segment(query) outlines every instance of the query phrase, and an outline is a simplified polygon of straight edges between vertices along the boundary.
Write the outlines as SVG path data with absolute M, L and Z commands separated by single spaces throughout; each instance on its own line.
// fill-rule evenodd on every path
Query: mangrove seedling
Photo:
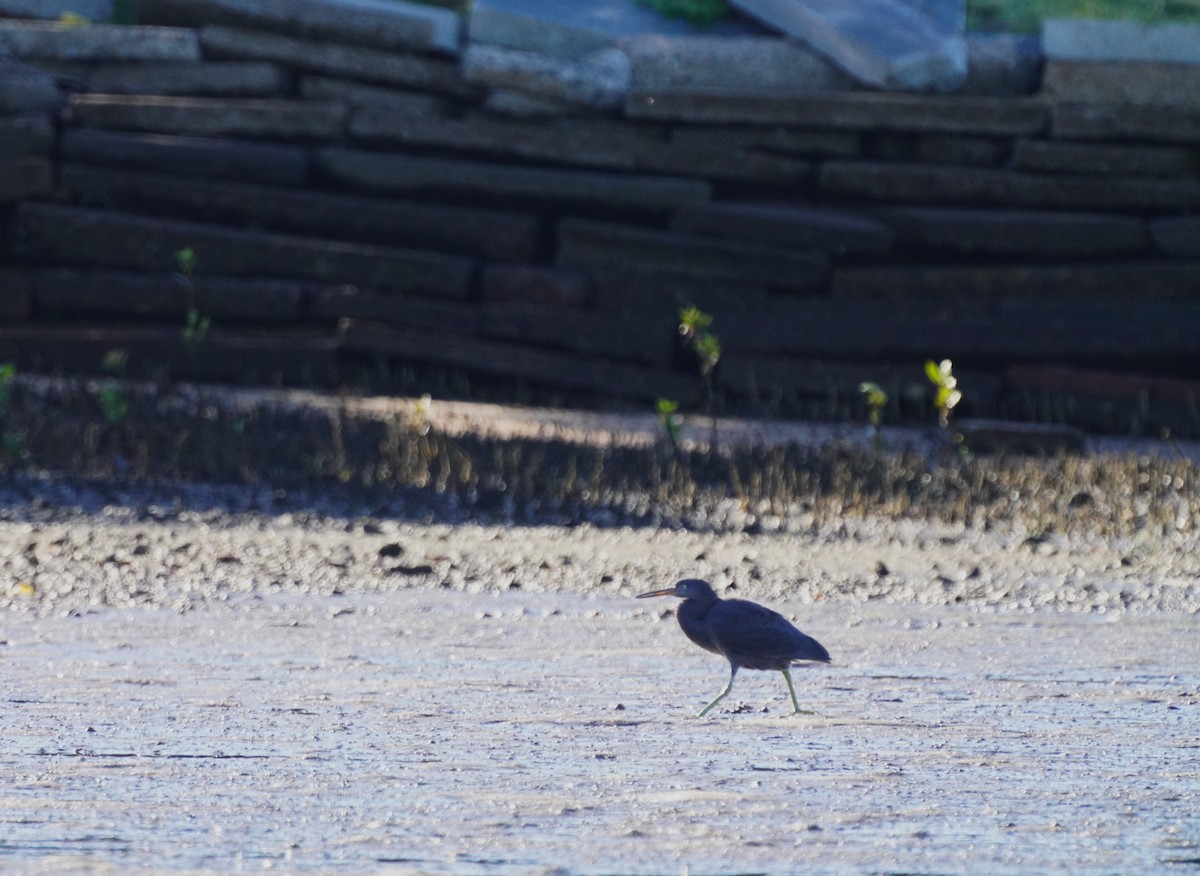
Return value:
M 189 354 L 195 355 L 211 327 L 211 317 L 202 314 L 196 306 L 194 277 L 196 265 L 196 253 L 191 247 L 185 247 L 175 253 L 177 269 L 174 278 L 183 288 L 187 297 L 188 306 L 185 315 L 185 323 L 181 335 L 184 346 Z
M 939 363 L 929 360 L 925 363 L 925 371 L 928 378 L 935 385 L 935 406 L 938 412 L 939 424 L 943 429 L 948 427 L 950 414 L 962 398 L 962 394 L 957 388 L 957 380 L 952 371 L 952 363 L 950 359 L 944 359 Z
M 656 404 L 657 415 L 664 432 L 673 451 L 677 453 L 680 451 L 680 440 L 681 418 L 678 412 L 679 404 L 673 400 L 659 397 Z
M 867 405 L 869 422 L 873 429 L 877 431 L 881 425 L 884 411 L 889 399 L 888 395 L 878 384 L 868 381 L 860 384 L 859 391 L 863 396 Z

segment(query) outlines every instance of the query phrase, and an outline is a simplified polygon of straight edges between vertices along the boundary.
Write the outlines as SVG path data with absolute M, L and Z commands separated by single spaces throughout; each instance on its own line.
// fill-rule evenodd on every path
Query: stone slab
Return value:
M 1200 395 L 1200 385 L 1197 381 L 1147 374 L 1134 374 L 1119 371 L 1047 365 L 1014 365 L 1005 371 L 1006 383 L 1014 390 L 1037 390 L 1111 399 L 1138 400 L 1150 399 L 1154 401 L 1193 406 Z
M 349 109 L 341 103 L 294 100 L 246 99 L 138 95 L 77 94 L 70 98 L 68 122 L 75 127 L 110 129 L 173 135 L 210 137 L 241 136 L 288 140 L 337 140 L 345 131 Z
M 339 324 L 343 319 L 364 320 L 399 328 L 446 331 L 449 326 L 455 333 L 473 335 L 479 331 L 481 320 L 481 307 L 452 300 L 436 299 L 347 285 L 322 287 L 310 300 L 309 311 L 310 319 L 317 322 Z
M 159 171 L 181 175 L 250 181 L 273 185 L 297 187 L 307 184 L 309 163 L 308 154 L 303 147 L 287 144 L 249 142 L 240 140 L 182 137 L 82 129 L 67 129 L 61 135 L 61 159 L 68 163 L 124 168 L 143 171 Z
M 1032 361 L 1080 362 L 1098 360 L 1110 361 L 1116 350 L 1129 359 L 1192 356 L 1200 354 L 1200 307 L 1169 307 L 1156 314 L 1153 307 L 1139 316 L 1136 304 L 1128 308 L 1091 312 L 1086 331 L 1081 331 L 1078 306 L 1050 308 L 1036 315 L 975 315 L 943 314 L 912 302 L 877 301 L 865 309 L 860 301 L 798 297 L 766 313 L 722 314 L 719 322 L 722 345 L 731 353 L 736 351 L 805 357 L 923 361 L 933 349 L 938 355 L 979 365 L 991 362 Z
M 1006 139 L 948 135 L 930 135 L 920 137 L 916 142 L 912 158 L 921 162 L 925 162 L 985 167 L 997 166 L 1003 163 L 1010 151 L 1010 142 Z
M 371 142 L 416 147 L 447 147 L 457 152 L 474 152 L 506 157 L 516 157 L 561 164 L 634 171 L 640 166 L 639 156 L 662 146 L 661 132 L 652 126 L 639 127 L 617 120 L 587 118 L 528 121 L 499 118 L 486 114 L 399 112 L 394 107 L 381 105 L 359 109 L 350 117 L 349 132 L 353 138 Z
M 587 109 L 576 104 L 506 88 L 490 88 L 481 105 L 485 110 L 499 115 L 525 119 L 552 118 L 570 115 L 578 117 L 587 113 Z
M 1042 61 L 1041 44 L 1038 37 L 1029 35 L 972 33 L 967 36 L 968 69 L 966 78 L 956 90 L 955 94 L 1002 96 L 1029 95 L 1036 92 L 1040 86 Z
M 0 49 L 19 59 L 29 61 L 160 61 L 193 62 L 201 60 L 198 36 L 194 30 L 179 28 L 94 24 L 84 27 L 55 23 L 7 21 L 0 20 Z
M 295 322 L 302 317 L 304 303 L 319 286 L 295 281 L 281 280 L 198 276 L 193 279 L 190 296 L 170 272 L 148 273 L 108 270 L 64 269 L 29 271 L 34 303 L 39 314 L 55 318 L 101 317 L 112 318 L 153 318 L 170 320 L 182 326 L 189 308 L 193 305 L 216 323 L 246 322 L 267 324 Z
M 705 279 L 759 283 L 791 290 L 809 290 L 822 287 L 829 274 L 828 259 L 823 253 L 737 241 L 719 240 L 708 237 L 579 219 L 565 219 L 560 223 L 557 262 L 566 267 L 610 266 Z
M 206 56 L 216 59 L 254 60 L 274 62 L 300 71 L 385 85 L 414 88 L 466 98 L 479 96 L 480 89 L 465 82 L 460 65 L 454 60 L 409 54 L 393 53 L 376 49 L 294 38 L 265 32 L 208 24 L 200 30 L 200 40 Z
M 1043 102 L 1032 98 L 959 97 L 868 93 L 840 93 L 836 95 L 752 92 L 712 89 L 682 89 L 631 93 L 625 112 L 631 117 L 697 123 L 801 126 L 822 129 L 865 131 L 885 130 L 1003 136 L 1034 135 L 1042 132 L 1049 126 L 1049 111 Z
M 470 289 L 475 263 L 469 258 L 393 248 L 327 241 L 254 231 L 244 231 L 204 224 L 58 206 L 26 204 L 18 206 L 9 232 L 12 253 L 36 263 L 135 269 L 153 271 L 174 268 L 176 252 L 188 246 L 196 252 L 199 273 L 211 275 L 287 277 L 337 283 L 348 283 L 455 298 L 464 297 Z
M 30 112 L 45 111 L 56 111 L 66 103 L 66 95 L 60 91 L 52 77 L 38 73 L 0 71 L 0 114 L 7 115 Z
M 671 128 L 670 141 L 672 145 L 684 151 L 714 152 L 736 150 L 760 151 L 815 158 L 837 157 L 842 158 L 859 157 L 862 153 L 862 136 L 859 132 L 798 129 L 776 126 L 730 125 L 676 125 Z
M 365 107 L 352 114 L 349 130 L 352 137 L 368 142 L 398 144 L 410 147 L 446 147 L 458 153 L 477 153 L 485 157 L 515 158 L 611 170 L 657 172 L 717 180 L 757 181 L 778 186 L 800 183 L 809 177 L 811 169 L 809 162 L 763 150 L 747 150 L 737 146 L 694 143 L 684 147 L 666 139 L 662 126 L 633 124 L 616 120 L 589 118 L 556 118 L 531 121 L 500 118 L 482 113 L 399 112 L 393 107 Z
M 917 207 L 890 207 L 878 213 L 894 230 L 898 243 L 903 247 L 978 255 L 1018 256 L 1062 259 L 1128 255 L 1143 252 L 1148 248 L 1149 236 L 1145 222 L 1136 217 L 1107 214 L 1017 210 L 982 210 Z
M 878 256 L 887 253 L 894 243 L 895 235 L 888 226 L 871 218 L 837 211 L 786 204 L 718 201 L 704 206 L 684 208 L 677 212 L 671 222 L 672 229 L 688 233 L 757 241 L 775 246 L 822 250 L 835 256 L 864 255 Z
M 329 148 L 317 152 L 316 163 L 327 177 L 361 190 L 411 196 L 439 196 L 486 200 L 493 203 L 521 202 L 526 204 L 589 205 L 661 213 L 686 205 L 704 203 L 711 197 L 712 185 L 705 181 L 662 176 L 609 173 L 600 171 L 571 170 L 411 156 L 390 155 L 349 149 Z
M 1179 107 L 1071 104 L 1059 104 L 1053 105 L 1051 133 L 1055 138 L 1089 140 L 1135 140 L 1168 143 L 1200 144 L 1200 110 Z
M 0 118 L 0 160 L 30 155 L 49 156 L 55 143 L 55 129 L 51 118 L 44 114 L 26 114 Z
M 54 171 L 50 159 L 44 156 L 23 156 L 0 161 L 0 204 L 7 204 L 27 198 L 48 196 L 53 191 Z
M 600 109 L 616 109 L 624 104 L 630 88 L 631 68 L 629 57 L 617 47 L 600 49 L 569 60 L 512 49 L 481 44 L 471 44 L 464 53 L 462 69 L 466 81 L 483 86 L 514 90 L 543 98 Z
M 190 27 L 200 27 L 208 24 L 251 28 L 326 42 L 396 51 L 438 52 L 457 55 L 461 42 L 461 18 L 452 11 L 403 0 L 139 0 L 140 19 Z
M 1200 150 L 1193 148 L 1139 144 L 1119 144 L 1020 139 L 1014 144 L 1011 165 L 1014 169 L 1042 172 L 1128 176 L 1183 177 L 1194 175 L 1200 165 Z
M 826 195 L 870 201 L 956 205 L 985 205 L 1082 210 L 1168 210 L 1193 209 L 1200 205 L 1200 179 L 1160 180 L 1137 177 L 1107 177 L 1080 175 L 1046 175 L 1004 170 L 879 162 L 828 161 L 820 167 L 817 188 Z
M 699 385 L 695 377 L 665 369 L 541 349 L 507 342 L 427 329 L 410 329 L 359 320 L 343 320 L 338 334 L 344 351 L 411 362 L 453 367 L 509 379 L 519 379 L 542 385 L 646 401 L 663 397 L 686 400 L 697 393 Z
M 409 119 L 416 117 L 445 116 L 449 111 L 450 103 L 445 97 L 421 91 L 366 84 L 351 80 L 312 75 L 303 75 L 298 78 L 297 87 L 299 95 L 306 100 L 341 102 L 353 108 L 369 108 L 388 113 L 396 118 Z
M 681 306 L 694 305 L 708 312 L 758 310 L 766 309 L 770 297 L 766 284 L 743 279 L 725 280 L 710 276 L 702 277 L 638 269 L 623 265 L 603 265 L 581 269 L 595 289 L 594 307 L 598 310 L 612 310 L 643 313 L 652 318 L 664 312 L 677 313 Z
M 954 300 L 966 296 L 977 301 L 991 301 L 1018 296 L 1039 296 L 1093 306 L 1098 301 L 1129 301 L 1133 295 L 1145 300 L 1152 298 L 1185 298 L 1200 295 L 1200 261 L 1139 259 L 1130 261 L 1101 261 L 1068 265 L 1047 265 L 1043 264 L 956 266 L 934 265 L 871 267 L 836 267 L 830 289 L 833 295 L 870 300 L 890 300 L 901 302 Z
M 174 215 L 186 218 L 367 243 L 478 255 L 502 261 L 529 261 L 536 257 L 541 236 L 541 221 L 536 217 L 515 212 L 348 196 L 317 191 L 198 179 L 166 174 L 119 171 L 68 164 L 61 167 L 61 185 L 81 200 L 102 202 L 122 211 Z
M 1149 24 L 1138 22 L 1089 19 L 1051 19 L 1044 20 L 1042 38 L 1044 56 L 1050 61 L 1138 61 L 1168 63 L 1200 64 L 1200 24 Z
M 1043 73 L 1043 94 L 1052 100 L 1081 104 L 1126 104 L 1200 109 L 1200 64 L 1136 62 L 1046 61 Z
M 572 59 L 595 50 L 617 46 L 625 39 L 648 35 L 684 36 L 697 35 L 735 36 L 764 33 L 763 29 L 747 21 L 735 18 L 723 20 L 708 28 L 698 28 L 681 19 L 664 17 L 651 8 L 626 0 L 592 0 L 586 3 L 564 3 L 559 0 L 474 0 L 467 25 L 471 42 L 514 49 L 567 59 Z
M 339 378 L 336 341 L 323 333 L 293 331 L 283 335 L 235 334 L 217 326 L 210 330 L 201 344 L 192 351 L 183 345 L 179 328 L 138 328 L 99 326 L 10 326 L 0 329 L 0 345 L 22 371 L 104 375 L 105 355 L 116 348 L 127 352 L 126 376 L 134 378 L 202 380 L 240 385 L 265 385 L 334 386 Z
M 860 82 L 871 87 L 907 91 L 951 91 L 961 85 L 967 76 L 967 53 L 964 35 L 965 3 L 961 0 L 951 3 L 960 10 L 955 24 L 927 14 L 912 4 L 890 0 L 859 0 L 851 5 L 839 0 L 730 0 L 733 7 L 817 49 Z
M 816 53 L 792 41 L 774 37 L 696 36 L 669 36 L 653 34 L 631 37 L 621 44 L 631 63 L 631 88 L 645 91 L 682 88 L 721 88 L 751 90 L 784 90 L 792 92 L 818 92 L 851 90 L 856 87 L 854 80 Z
M 647 314 L 616 311 L 584 311 L 575 309 L 528 306 L 487 306 L 480 322 L 480 334 L 484 337 L 521 344 L 576 353 L 584 356 L 618 360 L 668 368 L 672 363 L 678 336 L 678 321 L 675 309 L 664 309 L 656 319 L 647 318 Z
M 1183 216 L 1157 219 L 1149 224 L 1156 248 L 1164 254 L 1175 257 L 1200 259 L 1200 216 Z
M 28 272 L 22 269 L 0 267 L 0 323 L 22 322 L 29 319 L 33 312 L 32 286 Z
M 29 18 L 55 21 L 68 13 L 82 16 L 92 22 L 103 22 L 111 17 L 113 10 L 113 0 L 0 0 L 0 17 Z
M 484 267 L 481 279 L 480 297 L 485 304 L 507 306 L 536 306 L 562 308 L 584 308 L 591 304 L 595 295 L 594 285 L 585 273 L 537 265 L 519 264 L 512 265 L 490 264 Z
M 98 64 L 79 72 L 89 91 L 111 94 L 139 94 L 169 96 L 180 95 L 238 97 L 261 97 L 286 94 L 291 84 L 291 76 L 279 65 L 260 62 L 198 62 L 180 63 Z

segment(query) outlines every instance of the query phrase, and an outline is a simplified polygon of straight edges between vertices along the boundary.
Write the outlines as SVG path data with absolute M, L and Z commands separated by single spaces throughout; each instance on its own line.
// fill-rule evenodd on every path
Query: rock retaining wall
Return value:
M 953 357 L 971 411 L 1129 429 L 1164 425 L 1200 432 L 1200 107 L 1195 58 L 1088 60 L 1087 47 L 1047 34 L 1044 89 L 1038 94 L 893 94 L 860 90 L 791 43 L 764 37 L 658 37 L 559 56 L 465 39 L 451 10 L 331 18 L 320 0 L 305 19 L 281 4 L 217 0 L 144 0 L 143 16 L 164 26 L 125 27 L 0 20 L 0 202 L 3 206 L 3 268 L 0 272 L 0 357 L 27 369 L 96 373 L 118 348 L 128 374 L 326 386 L 363 379 L 373 389 L 417 389 L 409 366 L 459 370 L 575 394 L 648 404 L 660 396 L 695 402 L 702 385 L 678 344 L 676 307 L 692 302 L 710 313 L 723 350 L 716 383 L 730 409 L 840 416 L 855 412 L 861 380 L 880 382 L 902 408 L 929 357 Z M 751 88 L 737 58 L 774 57 L 792 79 Z M 188 310 L 212 319 L 210 328 L 183 340 Z M 726 57 L 730 89 L 713 80 L 713 56 Z M 180 275 L 177 253 L 195 252 L 193 275 Z M 709 79 L 681 76 L 691 63 Z

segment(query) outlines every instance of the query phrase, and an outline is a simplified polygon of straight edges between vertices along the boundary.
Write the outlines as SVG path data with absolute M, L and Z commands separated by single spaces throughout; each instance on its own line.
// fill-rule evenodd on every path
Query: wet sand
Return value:
M 9 612 L 2 621 L 4 683 L 0 869 L 23 871 L 128 870 L 334 869 L 361 872 L 1028 872 L 1032 870 L 1088 873 L 1188 871 L 1200 855 L 1200 632 L 1195 616 L 1176 612 L 1003 611 L 897 602 L 831 600 L 805 606 L 779 604 L 834 653 L 834 665 L 795 672 L 799 694 L 815 714 L 791 716 L 785 685 L 777 673 L 742 672 L 732 695 L 705 720 L 693 716 L 726 682 L 726 664 L 686 643 L 662 600 L 648 603 L 613 593 L 466 592 L 416 587 L 379 593 L 236 595 L 186 610 L 117 608 L 61 613 Z

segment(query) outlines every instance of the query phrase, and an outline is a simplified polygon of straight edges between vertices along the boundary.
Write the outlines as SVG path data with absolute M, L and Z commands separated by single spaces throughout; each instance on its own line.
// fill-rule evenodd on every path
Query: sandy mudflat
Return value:
M 1186 872 L 1200 856 L 1200 590 L 1188 542 L 1100 542 L 867 519 L 820 531 L 766 535 L 696 533 L 647 528 L 452 526 L 330 503 L 269 501 L 225 487 L 116 492 L 52 482 L 1 496 L 0 550 L 6 610 L 0 617 L 3 705 L 0 711 L 0 868 L 17 872 L 246 869 L 533 873 L 574 872 Z M 693 716 L 726 682 L 726 664 L 686 643 L 669 612 L 671 600 L 635 601 L 632 594 L 695 573 L 780 609 L 830 648 L 834 665 L 796 672 L 799 691 L 815 714 L 792 717 L 779 674 L 743 672 L 731 696 L 705 720 Z

